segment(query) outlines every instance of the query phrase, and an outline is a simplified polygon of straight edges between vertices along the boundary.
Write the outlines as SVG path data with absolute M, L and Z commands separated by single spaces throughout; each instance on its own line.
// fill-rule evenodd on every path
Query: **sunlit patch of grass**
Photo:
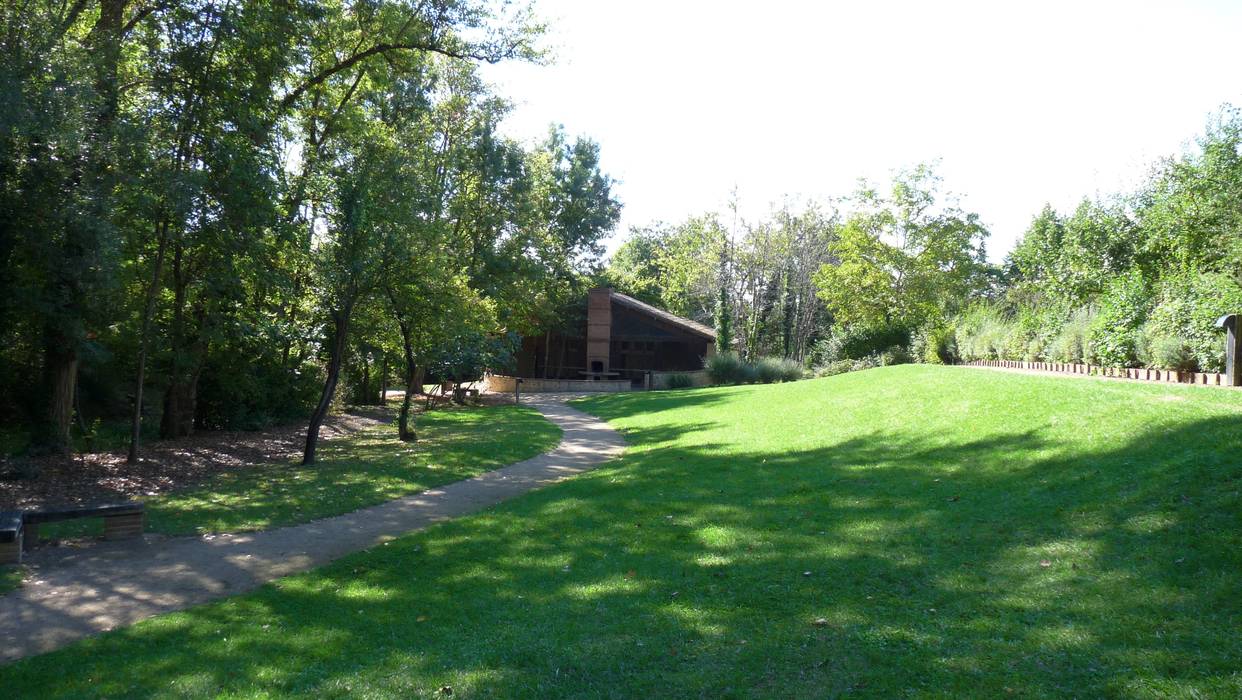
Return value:
M 321 445 L 318 463 L 308 466 L 292 463 L 253 467 L 214 476 L 208 483 L 146 499 L 149 531 L 173 535 L 261 530 L 337 515 L 452 482 L 531 457 L 553 448 L 561 438 L 560 429 L 527 407 L 502 406 L 436 411 L 419 416 L 417 443 L 400 442 L 394 425 L 382 425 Z M 46 528 L 47 536 L 62 537 L 92 534 L 100 528 L 98 521 L 73 521 Z
M 10 565 L 0 566 L 0 596 L 21 586 L 24 576 L 24 572 L 20 566 Z
M 51 697 L 150 695 L 441 697 L 449 686 L 457 697 L 1057 697 L 1236 697 L 1242 694 L 1242 607 L 1236 575 L 1242 568 L 1242 466 L 1233 454 L 1242 435 L 1242 392 L 1003 374 L 963 368 L 890 367 L 806 382 L 595 397 L 580 404 L 623 430 L 631 444 L 623 458 L 599 470 L 229 600 L 153 620 L 1 669 L 0 687 Z M 1171 403 L 1153 398 L 1171 392 L 1186 400 Z

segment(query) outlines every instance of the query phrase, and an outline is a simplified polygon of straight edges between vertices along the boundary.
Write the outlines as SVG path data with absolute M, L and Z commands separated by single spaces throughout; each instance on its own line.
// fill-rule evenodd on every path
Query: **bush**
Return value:
M 708 358 L 705 363 L 705 368 L 710 379 L 717 384 L 728 384 L 745 383 L 749 374 L 745 363 L 735 352 L 720 352 Z
M 1184 337 L 1161 334 L 1157 326 L 1149 322 L 1145 324 L 1140 332 L 1137 347 L 1138 358 L 1142 365 L 1149 368 L 1168 369 L 1191 372 L 1199 370 L 1200 366 L 1190 343 Z
M 812 360 L 815 365 L 825 365 L 841 359 L 859 359 L 875 355 L 894 346 L 906 346 L 910 344 L 912 332 L 910 328 L 899 324 L 887 324 L 873 327 L 855 326 L 834 328 L 826 339 L 819 341 L 812 350 Z
M 837 360 L 818 367 L 814 371 L 815 377 L 826 377 L 849 372 L 858 371 L 874 368 L 881 365 L 879 355 L 873 355 L 858 359 L 847 359 Z
M 954 364 L 958 358 L 954 328 L 950 325 L 929 325 L 920 329 L 911 337 L 910 353 L 914 361 L 932 364 Z
M 968 361 L 1003 359 L 1010 332 L 1010 325 L 999 308 L 990 304 L 977 304 L 966 310 L 955 324 L 954 343 L 961 359 Z
M 694 387 L 694 381 L 691 375 L 679 373 L 677 374 L 671 374 L 666 377 L 666 389 L 682 389 Z
M 1065 323 L 1058 329 L 1049 342 L 1045 354 L 1047 361 L 1074 364 L 1085 362 L 1088 334 L 1089 330 L 1094 322 L 1095 312 L 1094 307 L 1084 307 L 1075 311 Z
M 1098 297 L 1098 312 L 1088 330 L 1088 359 L 1091 363 L 1111 367 L 1123 367 L 1134 366 L 1137 362 L 1138 333 L 1146 318 L 1149 306 L 1150 294 L 1145 280 L 1137 270 L 1115 277 Z
M 886 366 L 902 364 L 908 364 L 912 362 L 912 356 L 908 350 L 901 346 L 893 346 L 877 354 L 878 364 L 881 366 Z
M 771 383 L 787 381 L 795 381 L 803 378 L 804 374 L 801 364 L 793 360 L 782 358 L 765 357 L 757 359 L 755 366 L 756 381 L 763 383 Z
M 802 363 L 792 359 L 782 358 L 780 362 L 782 372 L 780 381 L 798 381 L 804 379 L 807 375 L 806 370 Z
M 802 365 L 794 360 L 771 357 L 762 357 L 752 363 L 744 361 L 733 352 L 718 354 L 708 359 L 705 367 L 714 384 L 769 383 L 800 380 L 805 376 Z
M 1140 334 L 1145 356 L 1139 358 L 1149 367 L 1180 369 L 1173 362 L 1181 362 L 1185 371 L 1223 371 L 1224 349 L 1223 333 L 1215 327 L 1216 320 L 1224 314 L 1242 312 L 1242 284 L 1233 276 L 1220 273 L 1185 272 L 1168 275 L 1162 281 L 1149 317 Z

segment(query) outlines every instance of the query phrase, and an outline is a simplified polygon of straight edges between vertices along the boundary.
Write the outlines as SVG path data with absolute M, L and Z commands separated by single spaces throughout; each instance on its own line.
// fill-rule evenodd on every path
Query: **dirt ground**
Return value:
M 299 458 L 305 441 L 306 423 L 300 422 L 262 431 L 204 431 L 187 438 L 146 442 L 142 447 L 140 463 L 127 466 L 124 452 L 89 453 L 65 457 L 52 456 L 28 460 L 39 474 L 34 479 L 0 480 L 0 510 L 7 510 L 123 501 L 142 496 L 151 496 L 196 484 L 222 472 L 290 463 Z M 348 412 L 328 417 L 321 430 L 321 439 L 330 440 L 391 419 L 395 412 L 390 408 L 352 408 Z

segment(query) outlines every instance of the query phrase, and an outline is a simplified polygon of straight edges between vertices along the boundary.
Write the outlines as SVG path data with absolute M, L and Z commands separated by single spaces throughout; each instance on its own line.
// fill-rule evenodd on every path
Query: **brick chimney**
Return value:
M 589 372 L 607 372 L 609 368 L 611 329 L 611 288 L 600 287 L 590 290 L 588 297 L 587 332 L 587 349 L 586 354 L 587 368 Z

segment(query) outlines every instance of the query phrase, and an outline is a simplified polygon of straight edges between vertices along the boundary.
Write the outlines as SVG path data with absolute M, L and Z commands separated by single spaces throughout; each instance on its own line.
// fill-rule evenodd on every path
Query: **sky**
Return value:
M 536 10 L 550 25 L 551 65 L 507 64 L 486 67 L 484 76 L 516 105 L 503 130 L 519 140 L 539 139 L 553 122 L 600 143 L 602 168 L 618 181 L 615 192 L 624 205 L 622 220 L 608 247 L 613 250 L 632 227 L 725 209 L 735 187 L 743 220 L 758 220 L 780 203 L 843 196 L 854 190 L 860 177 L 883 183 L 896 170 L 935 161 L 945 189 L 990 227 L 989 258 L 1001 260 L 1045 203 L 1070 211 L 1085 196 L 1107 195 L 1135 187 L 1158 158 L 1183 152 L 1224 102 L 1242 106 L 1242 0 L 1141 2 L 891 1 L 850 1 L 536 0 Z

